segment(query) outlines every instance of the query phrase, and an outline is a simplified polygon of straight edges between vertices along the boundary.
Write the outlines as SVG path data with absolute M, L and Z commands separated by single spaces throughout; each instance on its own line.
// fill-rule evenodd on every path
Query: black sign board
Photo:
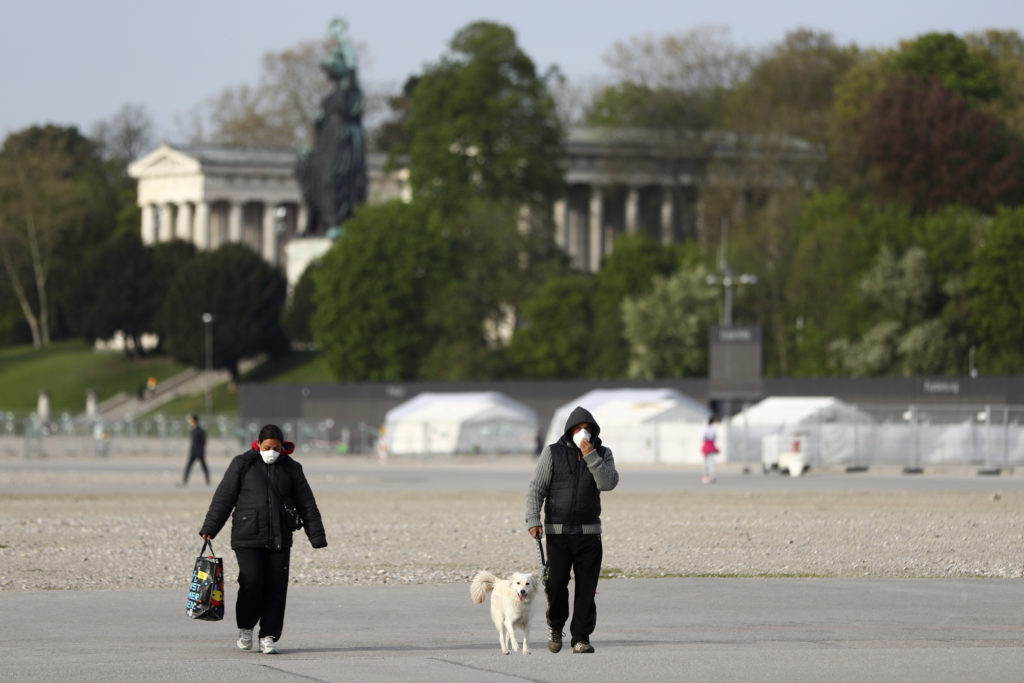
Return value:
M 759 399 L 762 394 L 762 326 L 712 326 L 710 334 L 709 363 L 709 399 Z

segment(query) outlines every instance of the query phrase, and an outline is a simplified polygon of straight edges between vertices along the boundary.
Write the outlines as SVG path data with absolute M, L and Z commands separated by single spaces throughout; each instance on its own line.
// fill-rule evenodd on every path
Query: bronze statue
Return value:
M 297 168 L 297 174 L 309 212 L 306 234 L 337 234 L 345 220 L 351 216 L 356 205 L 365 202 L 367 193 L 365 158 L 365 137 L 361 121 L 364 107 L 364 98 L 357 79 L 357 68 L 355 55 L 347 34 L 347 23 L 341 19 L 333 19 L 327 33 L 338 42 L 332 57 L 320 65 L 334 85 L 324 98 L 315 120 L 315 140 L 313 150 L 302 153 Z

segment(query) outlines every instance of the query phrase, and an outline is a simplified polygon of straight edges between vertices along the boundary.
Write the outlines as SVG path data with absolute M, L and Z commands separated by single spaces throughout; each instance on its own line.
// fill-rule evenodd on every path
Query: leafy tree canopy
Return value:
M 1001 95 L 1001 89 L 996 73 L 977 55 L 971 52 L 966 41 L 952 33 L 929 33 L 903 44 L 891 62 L 891 69 L 898 73 L 915 74 L 926 82 L 936 75 L 944 87 L 957 93 L 969 102 L 982 102 L 994 99 Z
M 418 378 L 421 362 L 434 345 L 436 336 L 426 325 L 429 308 L 440 285 L 451 277 L 447 245 L 436 214 L 426 203 L 415 201 L 410 204 L 395 202 L 361 207 L 346 225 L 345 233 L 324 257 L 313 278 L 315 284 L 313 334 L 336 378 L 343 381 L 380 381 Z
M 212 362 L 214 367 L 228 370 L 236 383 L 239 376 L 238 363 L 243 359 L 265 353 L 275 355 L 287 350 L 287 340 L 281 328 L 281 315 L 285 300 L 286 286 L 284 274 L 267 263 L 247 246 L 231 242 L 211 252 L 201 252 L 179 269 L 168 289 L 161 316 L 161 326 L 167 351 L 176 358 L 197 367 L 205 367 L 205 331 L 202 317 L 205 312 L 213 314 L 212 333 L 213 343 Z
M 531 59 L 517 45 L 514 32 L 508 27 L 488 22 L 476 22 L 460 30 L 451 41 L 449 54 L 427 69 L 415 87 L 408 127 L 412 140 L 410 151 L 410 180 L 416 197 L 438 200 L 444 207 L 456 207 L 470 197 L 499 201 L 507 200 L 538 207 L 547 206 L 562 194 L 562 172 L 559 166 L 563 133 L 553 99 L 544 80 L 537 73 Z

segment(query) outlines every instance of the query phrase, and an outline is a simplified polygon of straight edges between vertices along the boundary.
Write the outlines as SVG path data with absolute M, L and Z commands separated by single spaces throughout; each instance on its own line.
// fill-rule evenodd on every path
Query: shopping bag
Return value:
M 225 609 L 224 596 L 223 561 L 221 557 L 216 557 L 210 541 L 206 540 L 195 562 L 193 573 L 189 588 L 186 613 L 191 619 L 208 620 L 219 620 L 223 619 Z

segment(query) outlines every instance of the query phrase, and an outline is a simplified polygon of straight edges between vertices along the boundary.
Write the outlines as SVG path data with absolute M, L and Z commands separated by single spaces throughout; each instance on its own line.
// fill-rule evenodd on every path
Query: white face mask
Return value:
M 573 435 L 573 440 L 577 446 L 577 447 L 581 447 L 581 442 L 584 440 L 590 441 L 591 437 L 590 433 L 586 429 L 582 429 Z
M 273 464 L 278 458 L 280 454 L 274 450 L 261 450 L 260 454 L 263 460 L 267 464 Z

